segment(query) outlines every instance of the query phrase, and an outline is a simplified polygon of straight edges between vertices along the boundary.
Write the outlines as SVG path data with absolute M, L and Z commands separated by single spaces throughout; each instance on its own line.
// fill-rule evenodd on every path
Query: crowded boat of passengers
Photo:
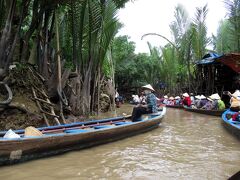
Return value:
M 161 99 L 161 103 L 168 106 L 173 106 L 180 105 L 185 106 L 189 108 L 196 109 L 215 110 L 224 110 L 225 108 L 225 104 L 221 99 L 221 98 L 218 93 L 212 94 L 211 96 L 207 97 L 203 95 L 199 95 L 193 96 L 192 92 L 190 95 L 187 93 L 185 93 L 180 96 L 175 96 L 177 97 L 170 96 L 169 99 L 167 95 L 166 95 Z
M 223 101 L 218 93 L 215 93 L 209 96 L 199 95 L 195 95 L 194 97 L 193 93 L 190 93 L 190 95 L 186 92 L 178 96 L 172 96 L 164 95 L 163 98 L 158 98 L 154 95 L 155 96 L 154 100 L 157 102 L 158 106 L 163 105 L 168 107 L 181 108 L 198 110 L 203 110 L 217 112 L 221 115 L 222 113 L 226 108 L 225 102 Z M 240 97 L 240 91 L 236 90 L 233 94 L 227 91 L 223 91 L 223 95 L 228 95 L 230 98 L 230 110 L 235 111 L 240 111 Z M 149 92 L 142 92 L 139 96 L 137 95 L 132 95 L 133 100 L 131 102 L 132 104 L 139 105 L 145 105 L 147 100 L 147 93 L 152 94 L 151 92 L 155 92 L 155 90 L 150 86 L 152 85 L 142 86 L 143 90 L 144 88 L 149 90 Z

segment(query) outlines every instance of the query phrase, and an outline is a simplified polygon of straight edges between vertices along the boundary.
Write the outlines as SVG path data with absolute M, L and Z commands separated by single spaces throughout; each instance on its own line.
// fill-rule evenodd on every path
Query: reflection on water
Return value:
M 64 179 L 155 179 L 226 179 L 236 172 L 240 170 L 240 145 L 239 141 L 225 130 L 222 126 L 220 118 L 188 112 L 176 109 L 167 109 L 167 113 L 159 129 L 136 136 L 112 143 L 74 152 L 67 153 L 63 155 L 32 161 L 17 165 L 0 168 L 0 179 L 22 179 L 26 180 L 31 179 L 55 179 L 59 180 Z M 117 110 L 117 114 L 125 113 L 129 114 L 132 108 L 128 106 Z

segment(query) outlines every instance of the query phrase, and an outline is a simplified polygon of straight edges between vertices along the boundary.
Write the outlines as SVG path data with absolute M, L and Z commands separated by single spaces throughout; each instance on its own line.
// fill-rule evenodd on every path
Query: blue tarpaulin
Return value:
M 216 59 L 222 56 L 223 55 L 219 55 L 215 53 L 209 53 L 205 55 L 202 60 L 200 60 L 195 64 L 199 64 L 197 65 L 202 64 L 211 64 L 215 62 L 215 58 Z

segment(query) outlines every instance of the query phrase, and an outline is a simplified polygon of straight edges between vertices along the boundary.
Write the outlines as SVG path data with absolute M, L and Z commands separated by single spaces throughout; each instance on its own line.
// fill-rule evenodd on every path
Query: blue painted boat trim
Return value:
M 101 123 L 109 121 L 113 121 L 120 120 L 125 118 L 127 117 L 120 116 L 119 117 L 109 118 L 102 119 L 98 120 L 91 120 L 83 122 L 79 122 L 67 124 L 62 125 L 48 126 L 40 127 L 36 129 L 41 130 L 46 130 L 58 128 L 60 129 L 61 128 L 65 128 L 75 126 L 85 125 L 89 125 L 97 123 Z M 19 133 L 24 133 L 24 129 L 19 129 L 21 130 L 14 130 L 14 132 Z M 4 135 L 7 131 L 0 131 L 0 135 Z
M 90 133 L 94 131 L 104 131 L 105 129 L 120 128 L 120 126 L 119 126 L 101 125 L 100 123 L 99 127 L 101 128 L 94 128 L 98 126 L 96 126 L 90 130 L 79 129 L 65 130 L 69 132 L 67 134 L 66 132 L 64 133 L 51 134 L 40 136 L 33 137 L 35 136 L 27 137 L 23 137 L 15 139 L 8 139 L 0 138 L 0 140 L 6 140 L 10 141 L 15 140 L 22 140 L 32 138 L 46 138 L 50 136 L 54 137 L 55 136 L 63 136 L 75 134 L 86 133 Z M 134 124 L 140 123 L 148 121 L 150 121 L 156 118 L 160 118 L 165 115 L 166 111 L 166 107 L 164 107 L 162 111 L 159 115 L 155 116 L 150 115 L 152 114 L 147 114 L 149 115 L 147 119 L 142 119 L 141 121 L 133 122 L 126 122 L 128 123 L 123 126 L 130 126 Z M 83 122 L 77 123 L 81 125 L 82 124 L 86 125 L 87 124 L 92 124 L 108 121 L 119 120 L 125 118 L 123 117 L 117 117 L 113 118 L 110 118 L 101 120 L 97 120 L 85 122 Z M 56 127 L 61 127 L 65 125 L 60 125 L 62 126 L 58 126 Z M 109 127 L 106 127 L 107 126 Z M 24 130 L 23 131 L 24 133 Z

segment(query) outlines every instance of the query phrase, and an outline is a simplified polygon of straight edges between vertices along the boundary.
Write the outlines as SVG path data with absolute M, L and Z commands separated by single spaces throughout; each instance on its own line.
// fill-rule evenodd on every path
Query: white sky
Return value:
M 202 7 L 206 4 L 208 4 L 208 13 L 206 22 L 208 29 L 208 36 L 211 36 L 211 34 L 216 34 L 218 26 L 220 20 L 226 18 L 226 12 L 225 5 L 223 0 L 136 0 L 133 2 L 128 2 L 125 6 L 125 8 L 120 10 L 118 14 L 119 19 L 124 25 L 124 26 L 117 35 L 127 35 L 131 37 L 130 40 L 136 42 L 136 53 L 141 52 L 149 52 L 147 42 L 148 41 L 155 46 L 164 46 L 167 42 L 161 38 L 157 36 L 148 36 L 141 40 L 142 35 L 148 33 L 157 33 L 165 36 L 171 39 L 170 29 L 169 27 L 170 23 L 174 20 L 174 12 L 175 8 L 178 4 L 182 4 L 185 8 L 189 14 L 189 18 L 194 18 L 196 7 Z

